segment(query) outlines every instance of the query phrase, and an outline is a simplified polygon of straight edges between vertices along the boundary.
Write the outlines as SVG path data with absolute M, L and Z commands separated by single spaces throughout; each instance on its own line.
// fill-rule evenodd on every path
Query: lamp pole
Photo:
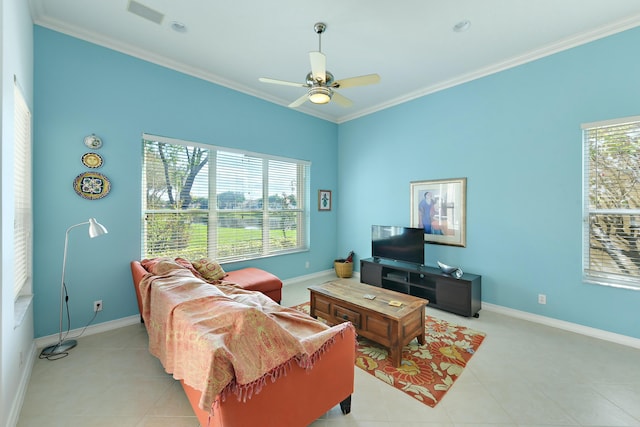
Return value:
M 66 231 L 65 238 L 60 293 L 59 333 L 58 343 L 43 349 L 39 356 L 49 358 L 53 356 L 59 356 L 63 357 L 67 355 L 67 351 L 73 348 L 77 345 L 77 341 L 73 339 L 63 341 L 62 333 L 63 325 L 63 315 L 65 295 L 65 275 L 67 258 L 69 234 L 72 229 L 88 224 L 89 224 L 89 235 L 91 239 L 108 233 L 105 227 L 98 223 L 94 218 L 91 218 L 87 221 L 70 226 Z

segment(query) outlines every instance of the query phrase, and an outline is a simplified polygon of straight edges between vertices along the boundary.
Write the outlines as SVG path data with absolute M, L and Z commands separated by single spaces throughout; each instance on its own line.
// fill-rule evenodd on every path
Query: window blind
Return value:
M 143 141 L 143 257 L 168 256 L 183 256 L 189 259 L 208 257 L 224 262 L 250 259 L 307 249 L 308 193 L 310 163 L 304 161 L 212 146 L 145 134 Z
M 640 116 L 583 125 L 584 205 L 583 273 L 586 281 L 622 287 L 640 288 Z
M 32 127 L 30 110 L 15 79 L 14 80 L 14 129 L 15 133 L 14 148 L 14 254 L 14 296 L 18 297 L 21 293 L 31 293 L 30 287 L 32 263 L 32 196 L 31 163 L 31 150 L 32 140 L 31 135 Z

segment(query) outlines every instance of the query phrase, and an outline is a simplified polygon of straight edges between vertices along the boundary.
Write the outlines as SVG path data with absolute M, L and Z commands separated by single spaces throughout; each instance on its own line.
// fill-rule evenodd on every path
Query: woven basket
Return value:
M 349 262 L 341 262 L 335 261 L 334 264 L 334 268 L 336 273 L 338 277 L 343 278 L 348 278 L 352 277 L 353 269 L 353 263 Z

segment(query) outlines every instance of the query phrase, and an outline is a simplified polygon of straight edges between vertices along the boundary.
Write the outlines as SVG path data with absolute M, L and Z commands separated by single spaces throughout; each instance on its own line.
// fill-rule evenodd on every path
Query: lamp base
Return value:
M 69 350 L 73 348 L 77 345 L 77 340 L 66 340 L 54 345 L 44 348 L 41 353 L 41 357 L 47 357 L 54 356 L 66 353 Z

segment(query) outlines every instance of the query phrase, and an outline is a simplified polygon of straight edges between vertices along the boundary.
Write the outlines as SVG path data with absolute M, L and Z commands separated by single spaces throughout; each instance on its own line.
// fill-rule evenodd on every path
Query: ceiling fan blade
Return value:
M 333 91 L 332 97 L 331 99 L 343 107 L 349 107 L 353 105 L 353 102 L 349 99 L 347 98 L 335 91 Z
M 313 77 L 315 81 L 321 80 L 319 81 L 326 82 L 326 58 L 324 54 L 320 52 L 309 52 L 311 67 Z
M 293 108 L 297 107 L 301 105 L 308 99 L 308 96 L 305 92 L 305 94 L 288 105 L 288 107 Z
M 366 85 L 378 83 L 380 80 L 380 76 L 377 74 L 370 74 L 361 76 L 348 78 L 336 81 L 330 86 L 337 88 L 346 88 Z
M 286 81 L 267 78 L 261 78 L 263 77 L 259 78 L 259 81 L 265 83 L 276 84 L 289 86 L 302 87 L 306 87 L 307 85 L 303 83 L 298 83 Z

